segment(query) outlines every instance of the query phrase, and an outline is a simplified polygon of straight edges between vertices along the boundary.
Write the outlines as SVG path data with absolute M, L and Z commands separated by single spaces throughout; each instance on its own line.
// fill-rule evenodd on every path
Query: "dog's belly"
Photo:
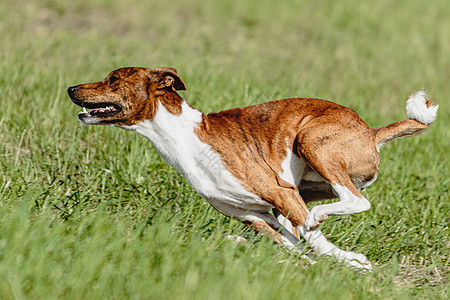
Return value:
M 279 174 L 282 179 L 293 185 L 297 186 L 302 195 L 302 192 L 310 194 L 315 192 L 324 194 L 323 199 L 328 199 L 334 197 L 331 185 L 322 176 L 315 172 L 312 168 L 308 166 L 304 160 L 288 149 L 286 152 L 287 154 L 282 163 L 282 172 Z M 358 170 L 349 175 L 357 188 L 361 190 L 371 185 L 377 178 L 377 170 L 368 172 L 368 175 Z M 321 200 L 319 196 L 317 200 Z
M 300 195 L 305 202 L 329 199 L 335 198 L 331 185 L 321 176 L 309 167 L 304 160 L 292 152 L 288 148 L 286 152 L 287 154 L 282 163 L 282 173 L 279 174 L 282 179 L 289 183 L 298 187 Z
M 183 168 L 179 170 L 194 189 L 218 211 L 228 216 L 238 218 L 242 217 L 250 211 L 257 212 L 268 212 L 274 207 L 266 201 L 262 199 L 257 195 L 246 190 L 242 185 L 224 166 L 219 155 L 204 143 L 195 156 L 194 163 L 188 168 Z
M 220 175 L 204 173 L 199 176 L 193 176 L 187 177 L 188 181 L 195 190 L 216 209 L 227 216 L 239 218 L 244 216 L 248 211 L 259 212 L 266 212 L 271 210 L 273 206 L 256 195 L 248 191 L 224 168 L 221 171 Z
M 268 202 L 263 200 L 257 195 L 246 190 L 242 185 L 223 165 L 220 155 L 214 151 L 210 145 L 202 142 L 194 135 L 187 134 L 181 135 L 177 132 L 172 132 L 171 135 L 177 137 L 176 141 L 171 143 L 148 129 L 145 134 L 149 139 L 160 156 L 171 166 L 178 170 L 195 190 L 216 209 L 227 216 L 239 218 L 243 216 L 250 211 L 266 212 L 271 210 L 272 206 Z M 151 128 L 152 123 L 147 121 L 147 126 Z M 166 111 L 161 109 L 163 113 Z M 179 143 L 183 145 L 177 145 Z

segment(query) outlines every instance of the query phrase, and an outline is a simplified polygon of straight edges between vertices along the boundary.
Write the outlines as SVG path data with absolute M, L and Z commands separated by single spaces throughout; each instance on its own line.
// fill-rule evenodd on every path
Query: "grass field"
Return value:
M 446 0 L 431 1 L 256 1 L 111 1 L 1 0 L 0 12 L 0 299 L 412 299 L 444 299 L 448 297 L 449 262 L 449 239 L 450 59 L 450 3 Z M 124 66 L 174 66 L 189 88 L 180 95 L 202 111 L 208 112 L 296 96 L 325 98 L 353 108 L 374 128 L 406 118 L 405 101 L 410 92 L 424 88 L 440 105 L 438 119 L 424 136 L 395 141 L 381 150 L 382 164 L 378 181 L 363 192 L 373 205 L 369 212 L 343 217 L 330 217 L 321 228 L 328 239 L 344 249 L 365 253 L 374 265 L 374 272 L 363 274 L 324 257 L 312 266 L 265 238 L 251 236 L 248 243 L 236 245 L 224 238 L 230 234 L 250 233 L 244 226 L 219 214 L 200 198 L 179 174 L 164 163 L 147 140 L 136 134 L 108 127 L 82 125 L 76 118 L 79 109 L 69 101 L 66 92 L 68 86 L 102 79 L 112 70 Z

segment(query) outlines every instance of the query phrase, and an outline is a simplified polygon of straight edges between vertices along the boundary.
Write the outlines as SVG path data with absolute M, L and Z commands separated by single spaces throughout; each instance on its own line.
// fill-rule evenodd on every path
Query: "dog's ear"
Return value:
M 159 77 L 161 78 L 160 85 L 162 87 L 171 87 L 173 91 L 180 90 L 186 90 L 186 85 L 178 75 L 176 69 L 169 67 L 160 67 L 162 68 L 158 68 L 152 69 L 159 73 Z

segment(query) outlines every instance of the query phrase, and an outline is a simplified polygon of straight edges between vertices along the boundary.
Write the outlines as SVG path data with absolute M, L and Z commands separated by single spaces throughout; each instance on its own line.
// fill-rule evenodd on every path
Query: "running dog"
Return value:
M 351 109 L 326 100 L 306 98 L 292 98 L 223 111 L 206 115 L 191 106 L 176 93 L 187 88 L 174 68 L 146 68 L 128 67 L 113 71 L 102 81 L 68 87 L 68 93 L 72 102 L 84 108 L 77 116 L 83 124 L 106 124 L 137 132 L 148 139 L 163 159 L 182 174 L 193 188 L 217 210 L 227 216 L 238 219 L 255 230 L 272 236 L 278 242 L 293 250 L 299 242 L 299 233 L 307 240 L 317 254 L 332 255 L 356 268 L 371 269 L 371 264 L 363 254 L 345 251 L 328 242 L 317 227 L 330 216 L 351 214 L 370 210 L 370 202 L 359 192 L 376 180 L 380 163 L 379 150 L 382 145 L 394 139 L 423 133 L 436 118 L 438 106 L 428 99 L 423 91 L 416 92 L 408 98 L 406 108 L 409 118 L 380 128 L 371 128 Z M 306 202 L 339 197 L 338 202 L 314 206 L 309 212 Z

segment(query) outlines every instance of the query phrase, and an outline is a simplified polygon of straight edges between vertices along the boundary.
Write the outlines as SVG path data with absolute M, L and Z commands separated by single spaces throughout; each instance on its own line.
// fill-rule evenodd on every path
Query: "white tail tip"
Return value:
M 421 90 L 414 93 L 410 95 L 407 101 L 406 108 L 407 113 L 409 117 L 427 125 L 431 124 L 435 120 L 437 112 L 439 105 L 433 105 L 433 101 L 426 98 L 427 96 L 425 92 Z

